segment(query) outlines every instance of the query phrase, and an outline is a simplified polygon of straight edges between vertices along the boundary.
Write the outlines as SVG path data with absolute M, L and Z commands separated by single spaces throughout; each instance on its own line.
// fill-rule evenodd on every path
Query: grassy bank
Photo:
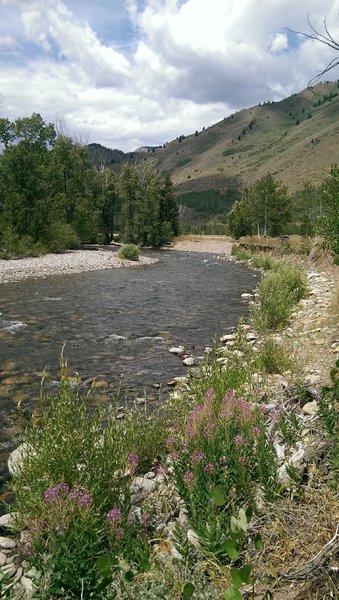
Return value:
M 264 256 L 268 274 L 262 279 L 251 312 L 251 322 L 260 336 L 243 324 L 208 356 L 201 367 L 201 376 L 176 389 L 167 402 L 150 415 L 145 409 L 131 408 L 122 419 L 118 400 L 104 410 L 94 409 L 90 397 L 71 385 L 62 360 L 58 395 L 49 399 L 42 390 L 40 412 L 29 425 L 22 439 L 25 451 L 12 479 L 15 495 L 16 527 L 21 536 L 17 552 L 28 568 L 33 568 L 34 599 L 185 599 L 294 598 L 287 574 L 316 554 L 334 534 L 339 505 L 336 491 L 338 486 L 338 386 L 337 371 L 333 371 L 331 382 L 316 401 L 317 418 L 310 421 L 303 409 L 317 397 L 300 379 L 295 351 L 275 339 L 276 331 L 283 328 L 299 300 L 307 294 L 305 273 L 290 262 L 273 258 L 268 269 Z M 324 569 L 316 575 L 317 597 L 310 588 L 304 598 L 337 598 L 335 575 Z M 294 380 L 285 391 L 271 376 L 288 370 Z M 2 598 L 15 598 L 13 582 L 2 580 Z M 315 441 L 320 438 L 324 442 L 321 453 Z

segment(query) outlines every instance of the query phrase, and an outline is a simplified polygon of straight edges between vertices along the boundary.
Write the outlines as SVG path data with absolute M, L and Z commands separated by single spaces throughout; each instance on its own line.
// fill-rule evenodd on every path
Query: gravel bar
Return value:
M 4 260 L 0 260 L 0 283 L 6 283 L 13 282 L 29 278 L 45 278 L 52 275 L 58 275 L 116 268 L 143 266 L 155 263 L 158 259 L 141 256 L 139 261 L 132 261 L 118 258 L 114 252 L 98 250 L 75 250 L 60 254 L 48 254 L 40 257 Z

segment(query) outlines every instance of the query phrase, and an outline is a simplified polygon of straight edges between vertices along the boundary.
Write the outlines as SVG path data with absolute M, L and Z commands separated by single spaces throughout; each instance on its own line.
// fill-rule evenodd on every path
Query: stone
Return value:
M 316 402 L 317 401 L 313 401 L 305 404 L 302 409 L 302 412 L 307 415 L 312 416 L 316 415 L 318 411 L 318 406 Z
M 4 554 L 1 550 L 0 553 L 0 567 L 1 567 L 5 565 L 7 561 L 7 557 L 6 554 Z
M 171 347 L 169 350 L 170 353 L 175 354 L 180 356 L 181 355 L 184 353 L 184 347 L 182 346 L 178 346 L 180 347 Z
M 219 338 L 220 342 L 224 343 L 224 342 L 228 341 L 235 340 L 235 334 L 227 334 L 225 335 L 224 335 Z
M 30 579 L 35 579 L 37 580 L 40 576 L 40 574 L 34 566 L 33 566 L 24 574 L 25 576 L 26 577 Z
M 198 549 L 200 549 L 200 543 L 198 535 L 191 529 L 190 528 L 187 532 L 187 539 L 190 544 L 194 547 Z
M 209 354 L 213 352 L 213 351 L 212 347 L 205 347 L 204 352 L 205 354 Z
M 15 541 L 9 538 L 5 537 L 0 537 L 0 548 L 9 549 L 15 549 L 17 544 L 16 543 Z
M 15 566 L 6 564 L 6 565 L 1 568 L 0 573 L 0 580 L 1 582 L 1 578 L 4 574 L 7 578 L 13 577 L 17 570 Z
M 184 376 L 177 376 L 173 378 L 173 381 L 177 384 L 188 384 L 189 380 L 188 377 Z
M 244 299 L 248 300 L 253 298 L 253 294 L 249 293 L 243 293 L 242 295 L 241 293 L 241 298 Z
M 148 479 L 144 477 L 136 477 L 133 481 L 131 487 L 131 492 L 132 494 L 136 494 L 141 492 L 145 494 L 147 494 L 151 493 L 155 490 L 157 486 L 157 482 L 151 479 Z
M 27 595 L 32 593 L 34 588 L 33 583 L 31 579 L 23 575 L 20 579 L 20 583 L 21 585 L 24 589 Z
M 23 443 L 16 448 L 10 455 L 8 459 L 8 468 L 9 472 L 12 476 L 18 472 L 22 467 L 23 459 L 30 449 L 28 444 Z
M 16 519 L 19 513 L 9 513 L 2 515 L 0 518 L 0 527 L 6 529 L 12 529 L 15 527 Z
M 195 363 L 195 359 L 192 357 L 188 357 L 183 360 L 183 364 L 186 366 L 193 366 Z

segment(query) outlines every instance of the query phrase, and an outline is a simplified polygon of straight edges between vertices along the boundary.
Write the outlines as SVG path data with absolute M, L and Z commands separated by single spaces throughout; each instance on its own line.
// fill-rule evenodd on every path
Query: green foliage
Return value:
M 265 271 L 271 270 L 275 268 L 276 264 L 276 259 L 272 256 L 268 254 L 264 253 L 266 254 L 254 254 L 251 258 L 251 265 L 256 268 L 262 269 Z
M 210 190 L 189 192 L 179 195 L 177 199 L 178 205 L 182 204 L 199 212 L 211 216 L 221 214 L 229 211 L 239 194 L 239 184 L 237 180 L 229 178 L 227 190 L 224 192 L 217 190 Z
M 133 244 L 126 244 L 119 250 L 117 254 L 119 258 L 125 259 L 133 261 L 138 261 L 140 256 L 140 252 L 139 247 Z
M 154 161 L 148 161 L 138 166 L 129 164 L 124 165 L 119 181 L 119 187 L 122 199 L 121 220 L 122 232 L 126 243 L 136 243 L 158 247 L 178 233 L 179 227 L 178 207 L 174 196 L 172 183 L 170 177 L 166 176 L 163 182 L 156 170 Z
M 79 247 L 80 241 L 73 229 L 71 225 L 67 223 L 62 223 L 52 222 L 44 234 L 43 239 L 46 248 L 50 251 L 56 253 L 64 251 L 66 249 L 75 249 Z
M 291 200 L 287 192 L 287 187 L 281 182 L 277 180 L 269 173 L 256 182 L 253 186 L 244 190 L 242 197 L 234 206 L 228 216 L 228 221 L 230 232 L 236 239 L 243 235 L 251 235 L 255 232 L 259 235 L 271 235 L 276 236 L 281 232 L 283 227 L 288 221 L 290 217 L 291 207 Z
M 326 247 L 330 249 L 334 254 L 337 261 L 339 257 L 339 167 L 336 165 L 332 165 L 331 169 L 322 191 L 323 213 L 318 219 L 317 228 L 317 232 L 324 237 Z
M 293 364 L 290 352 L 283 346 L 267 335 L 261 342 L 257 356 L 257 360 L 258 368 L 269 374 L 276 373 L 281 373 L 291 368 Z
M 228 538 L 232 531 L 232 514 L 235 508 L 255 501 L 256 486 L 262 490 L 268 499 L 273 497 L 276 487 L 276 465 L 274 452 L 266 437 L 264 420 L 259 410 L 246 401 L 237 396 L 232 388 L 226 391 L 219 385 L 206 391 L 199 405 L 197 396 L 191 411 L 186 417 L 183 430 L 170 437 L 166 442 L 172 457 L 175 482 L 180 496 L 184 500 L 188 513 L 189 524 L 198 536 L 202 551 L 208 554 L 212 553 L 220 561 L 235 560 L 239 557 L 232 548 Z M 239 515 L 243 514 L 240 507 Z
M 50 400 L 41 394 L 40 418 L 32 421 L 25 434 L 23 442 L 29 450 L 24 457 L 22 466 L 14 478 L 13 485 L 20 522 L 25 523 L 28 538 L 21 550 L 43 575 L 40 586 L 46 597 L 79 598 L 101 597 L 99 589 L 111 581 L 97 564 L 97 559 L 105 553 L 108 558 L 110 575 L 116 570 L 121 556 L 129 563 L 134 574 L 145 569 L 150 553 L 147 531 L 148 525 L 129 519 L 131 479 L 138 468 L 147 469 L 161 456 L 168 429 L 166 412 L 162 410 L 149 417 L 144 410 L 133 408 L 123 420 L 116 418 L 116 406 L 112 405 L 107 411 L 90 408 L 90 395 L 82 396 L 77 388 L 73 390 L 65 374 L 67 365 L 63 363 L 58 396 Z
M 273 331 L 282 328 L 287 322 L 295 304 L 307 294 L 307 284 L 304 272 L 286 259 L 287 260 L 279 262 L 274 270 L 268 272 L 266 276 L 260 282 L 258 288 L 259 297 L 257 302 L 252 309 L 252 319 L 255 326 L 261 332 Z
M 319 413 L 327 435 L 331 441 L 330 461 L 331 467 L 331 484 L 336 490 L 339 485 L 339 360 L 336 360 L 336 366 L 331 370 L 330 375 L 331 383 L 323 388 L 320 403 Z

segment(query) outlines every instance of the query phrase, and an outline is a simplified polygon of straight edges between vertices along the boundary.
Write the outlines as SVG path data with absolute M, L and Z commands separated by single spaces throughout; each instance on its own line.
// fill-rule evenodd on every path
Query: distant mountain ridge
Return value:
M 246 184 L 250 184 L 268 172 L 287 184 L 290 192 L 301 189 L 305 180 L 318 185 L 323 179 L 331 164 L 339 162 L 339 81 L 323 83 L 293 95 L 279 102 L 267 102 L 235 113 L 215 124 L 187 136 L 181 136 L 152 153 L 157 160 L 160 171 L 171 173 L 177 195 L 213 189 L 224 193 L 229 187 L 229 182 L 239 179 Z
M 275 177 L 286 183 L 291 193 L 301 189 L 305 180 L 317 185 L 322 181 L 331 164 L 339 162 L 339 81 L 325 82 L 304 90 L 278 102 L 269 101 L 235 113 L 217 123 L 188 135 L 179 135 L 174 141 L 158 146 L 142 146 L 129 153 L 92 143 L 87 146 L 92 163 L 118 164 L 130 159 L 135 160 L 156 159 L 160 172 L 171 174 L 176 194 L 181 196 L 211 190 L 226 194 L 243 184 L 249 185 L 269 171 Z

